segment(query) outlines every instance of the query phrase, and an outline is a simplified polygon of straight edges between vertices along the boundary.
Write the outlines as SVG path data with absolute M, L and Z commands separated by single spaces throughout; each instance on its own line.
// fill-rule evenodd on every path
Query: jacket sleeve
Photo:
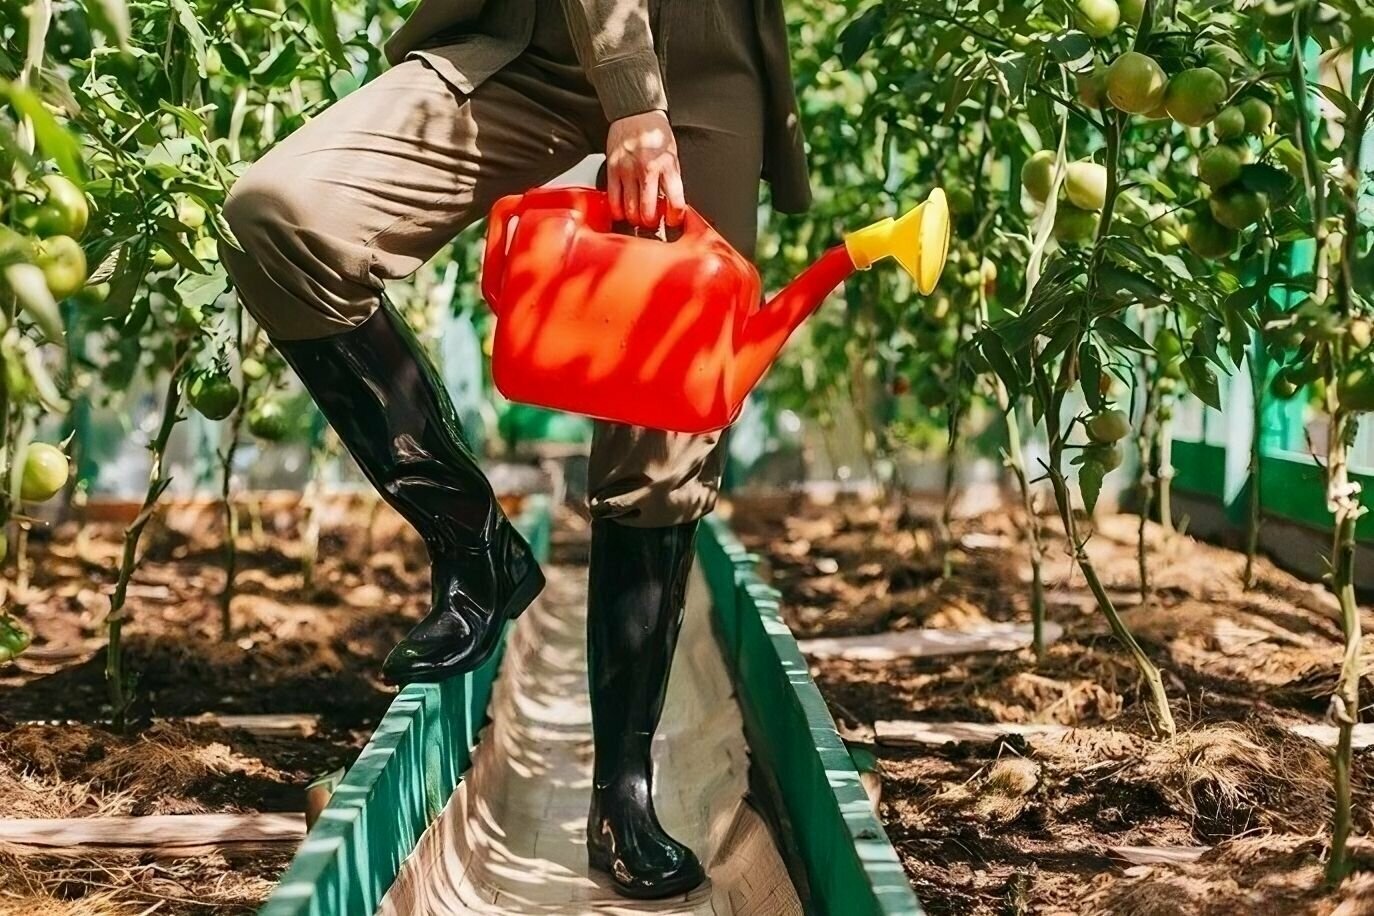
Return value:
M 667 110 L 667 100 L 651 33 L 648 0 L 562 0 L 571 37 L 581 64 L 597 94 L 607 118 L 611 121 L 652 110 Z

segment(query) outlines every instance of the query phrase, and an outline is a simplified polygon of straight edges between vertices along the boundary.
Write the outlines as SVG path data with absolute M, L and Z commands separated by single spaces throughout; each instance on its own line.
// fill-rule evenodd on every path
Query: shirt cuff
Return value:
M 656 55 L 651 50 L 604 61 L 593 67 L 588 76 L 596 91 L 608 120 L 612 121 L 653 110 L 667 111 L 668 103 Z

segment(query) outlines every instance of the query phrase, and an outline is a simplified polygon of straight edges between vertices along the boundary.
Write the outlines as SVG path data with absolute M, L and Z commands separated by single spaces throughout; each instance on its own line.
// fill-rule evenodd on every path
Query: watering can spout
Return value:
M 880 259 L 890 256 L 909 274 L 922 296 L 933 292 L 946 261 L 949 238 L 949 212 L 943 191 L 937 188 L 918 206 L 897 219 L 889 217 L 847 235 L 842 245 L 833 247 L 745 321 L 736 354 L 732 395 L 741 403 L 765 373 L 793 331 L 820 306 L 826 297 L 856 269 L 867 269 Z

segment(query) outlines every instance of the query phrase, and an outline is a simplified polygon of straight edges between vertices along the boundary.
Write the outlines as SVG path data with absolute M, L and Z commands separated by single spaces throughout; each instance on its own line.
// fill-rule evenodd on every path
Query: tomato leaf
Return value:
M 1180 368 L 1185 381 L 1191 391 L 1207 405 L 1217 410 L 1221 410 L 1220 394 L 1216 375 L 1204 356 L 1195 354 L 1189 356 L 1180 363 Z
M 1108 316 L 1097 319 L 1093 326 L 1094 330 L 1106 340 L 1113 345 L 1140 352 L 1149 352 L 1153 349 L 1143 338 L 1118 318 Z

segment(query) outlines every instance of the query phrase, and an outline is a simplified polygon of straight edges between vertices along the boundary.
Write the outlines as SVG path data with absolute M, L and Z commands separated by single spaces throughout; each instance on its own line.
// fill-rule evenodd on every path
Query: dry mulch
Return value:
M 395 694 L 378 677 L 380 660 L 428 605 L 428 572 L 423 544 L 389 510 L 375 515 L 368 501 L 350 500 L 327 509 L 313 584 L 303 582 L 299 512 L 294 506 L 265 510 L 242 533 L 231 639 L 220 639 L 218 596 L 224 582 L 219 524 L 213 510 L 171 511 L 145 533 L 146 553 L 130 589 L 131 623 L 126 626 L 127 666 L 137 674 L 133 725 L 122 735 L 109 729 L 103 646 L 104 619 L 121 542 L 118 522 L 67 523 L 34 534 L 28 588 L 11 596 L 25 626 L 35 634 L 34 646 L 16 664 L 0 670 L 0 793 L 10 817 L 70 817 L 228 812 L 298 812 L 304 810 L 304 786 L 314 777 L 352 763 Z M 82 857 L 0 855 L 0 914 L 70 916 L 158 914 L 248 914 L 258 910 L 295 850 L 276 847 L 171 860 L 113 851 Z M 304 713 L 319 716 L 320 728 L 311 736 L 261 736 L 211 723 L 183 721 L 202 714 Z
M 1158 916 L 1193 914 L 1353 914 L 1374 912 L 1374 872 L 1358 873 L 1332 892 L 1322 886 L 1321 871 L 1332 806 L 1329 757 L 1320 745 L 1292 733 L 1285 724 L 1321 722 L 1340 663 L 1340 630 L 1331 596 L 1260 559 L 1255 588 L 1242 586 L 1243 557 L 1236 552 L 1147 526 L 1152 590 L 1141 602 L 1134 516 L 1110 516 L 1097 520 L 1088 551 L 1125 619 L 1164 674 L 1181 733 L 1171 742 L 1155 740 L 1135 671 L 1109 631 L 1048 517 L 1045 574 L 1049 618 L 1065 629 L 1039 664 L 1030 651 L 884 662 L 812 660 L 812 673 L 848 739 L 872 743 L 874 721 L 885 719 L 1061 724 L 1075 728 L 1067 737 L 1008 738 L 994 744 L 959 743 L 911 748 L 876 746 L 881 784 L 879 811 L 916 891 L 931 914 L 1047 913 Z M 875 506 L 855 501 L 820 506 L 800 498 L 734 506 L 731 522 L 783 595 L 783 616 L 799 637 L 842 636 L 921 627 L 959 628 L 994 621 L 1030 622 L 1030 566 L 1017 515 L 997 512 L 955 523 L 948 579 L 933 506 Z M 1374 829 L 1374 751 L 1359 751 L 1354 774 L 1357 834 Z M 1110 852 L 1125 846 L 1210 847 L 1190 864 L 1130 865 Z M 1374 845 L 1361 838 L 1354 847 L 1361 866 L 1374 870 Z

